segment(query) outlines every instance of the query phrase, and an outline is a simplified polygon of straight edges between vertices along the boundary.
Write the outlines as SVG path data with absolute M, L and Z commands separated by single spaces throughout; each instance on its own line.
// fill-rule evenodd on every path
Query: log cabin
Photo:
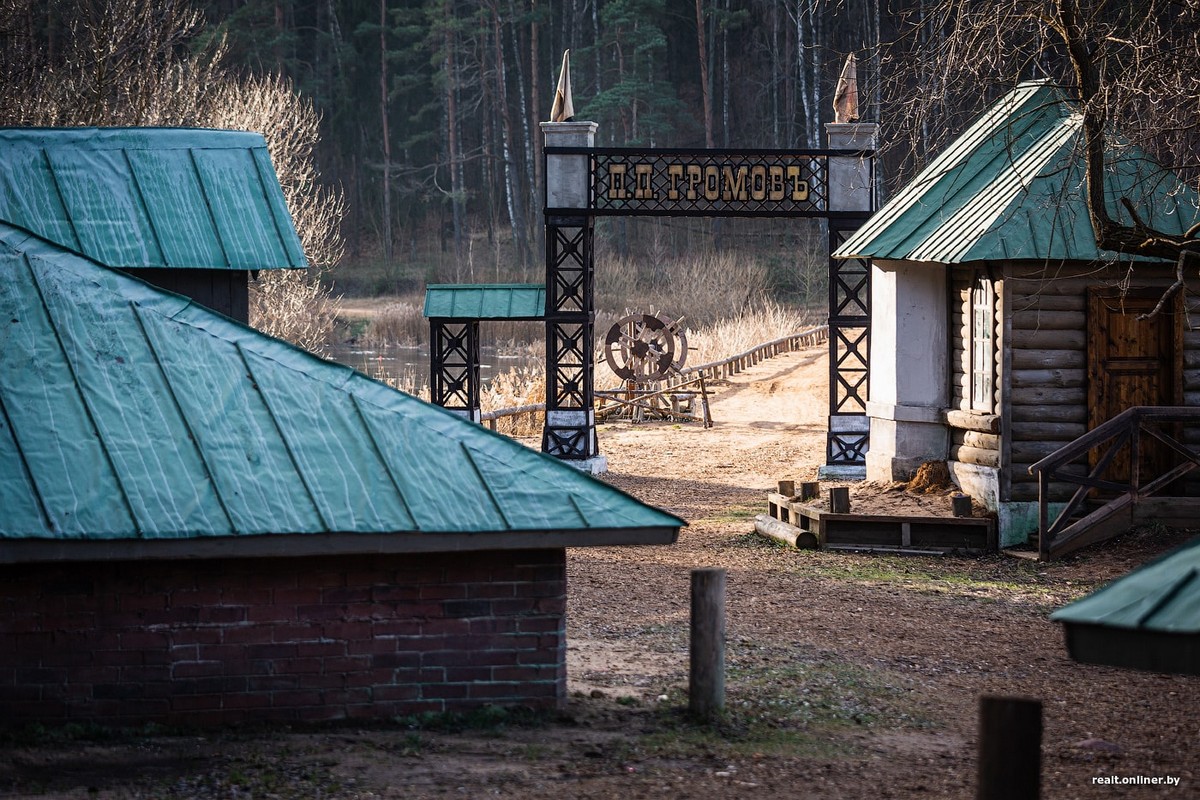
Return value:
M 1200 276 L 1187 274 L 1185 290 L 1169 297 L 1157 314 L 1145 319 L 1175 280 L 1175 263 L 1097 249 L 1086 207 L 1081 115 L 1057 87 L 1029 81 L 1003 97 L 833 253 L 835 258 L 870 259 L 872 308 L 869 387 L 870 449 L 866 459 L 868 480 L 905 480 L 923 461 L 946 460 L 955 483 L 998 515 L 1001 547 L 1024 543 L 1039 527 L 1039 481 L 1029 467 L 1132 406 L 1200 406 L 1200 336 L 1195 298 Z M 1200 202 L 1194 189 L 1114 132 L 1107 141 L 1105 189 L 1111 215 L 1127 225 L 1132 221 L 1121 199 L 1127 198 L 1151 227 L 1181 235 L 1200 219 Z M 1163 470 L 1172 457 L 1167 447 L 1147 447 L 1141 455 L 1142 470 Z M 1048 503 L 1064 504 L 1076 489 L 1074 484 L 1048 485 Z M 1095 464 L 1095 453 L 1077 459 L 1081 473 Z M 1184 435 L 1190 442 L 1200 439 L 1190 428 Z M 1122 470 L 1119 458 L 1107 474 Z

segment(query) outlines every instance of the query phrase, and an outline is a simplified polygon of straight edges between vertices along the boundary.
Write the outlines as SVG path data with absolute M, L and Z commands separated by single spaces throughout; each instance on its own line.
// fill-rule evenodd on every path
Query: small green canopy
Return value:
M 158 128 L 0 129 L 0 219 L 105 265 L 120 268 L 194 268 L 248 270 L 306 267 L 307 263 L 262 135 L 255 133 L 225 130 Z
M 1057 88 L 1045 82 L 1027 82 L 1005 95 L 834 252 L 833 257 L 915 261 L 947 264 L 1005 260 L 1138 261 L 1146 258 L 1098 250 L 1087 211 L 1081 113 Z M 1113 135 L 1107 145 L 1105 191 L 1109 214 L 1123 224 L 1133 223 L 1120 198 L 1128 198 L 1150 226 L 1167 233 L 1181 235 L 1200 218 L 1200 198 L 1174 174 L 1162 168 L 1137 147 Z
M 344 367 L 320 358 L 11 226 L 0 225 L 0 562 L 67 559 L 474 550 L 674 542 L 682 521 L 556 460 Z
M 536 284 L 430 284 L 426 289 L 424 317 L 464 320 L 535 320 L 544 318 L 546 297 L 544 286 Z
M 1068 649 L 1072 658 L 1082 662 L 1154 671 L 1200 675 L 1200 537 L 1186 545 L 1139 568 L 1092 594 L 1053 613 L 1050 618 L 1064 624 Z

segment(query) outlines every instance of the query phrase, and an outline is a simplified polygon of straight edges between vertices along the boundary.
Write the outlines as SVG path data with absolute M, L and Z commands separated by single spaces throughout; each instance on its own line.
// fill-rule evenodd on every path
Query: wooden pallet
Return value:
M 773 492 L 768 494 L 768 511 L 771 518 L 796 529 L 796 547 L 934 554 L 952 553 L 979 554 L 996 551 L 999 545 L 994 520 L 986 518 L 872 515 L 866 514 L 836 514 Z

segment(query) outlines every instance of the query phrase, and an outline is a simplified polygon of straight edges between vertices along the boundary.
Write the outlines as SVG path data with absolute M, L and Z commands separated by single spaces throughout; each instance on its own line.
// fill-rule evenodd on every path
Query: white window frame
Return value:
M 995 413 L 995 373 L 996 335 L 995 312 L 995 285 L 986 272 L 978 270 L 973 277 L 969 298 L 970 339 L 969 406 L 974 412 Z

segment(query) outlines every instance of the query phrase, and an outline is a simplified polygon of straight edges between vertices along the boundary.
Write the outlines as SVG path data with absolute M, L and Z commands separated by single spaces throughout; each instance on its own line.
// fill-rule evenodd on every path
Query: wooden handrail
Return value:
M 1039 484 L 1039 557 L 1045 561 L 1100 539 L 1092 533 L 1098 525 L 1161 489 L 1200 465 L 1200 454 L 1172 436 L 1146 426 L 1151 424 L 1200 423 L 1200 408 L 1176 406 L 1139 406 L 1129 408 L 1029 467 L 1028 472 L 1037 476 Z M 1186 461 L 1157 476 L 1141 476 L 1140 457 L 1143 434 L 1168 447 Z M 1120 492 L 1119 496 L 1071 524 L 1071 517 L 1094 488 Z M 1077 489 L 1053 521 L 1049 519 L 1050 487 L 1052 480 L 1077 485 Z M 1101 478 L 1125 444 L 1129 444 L 1130 478 L 1125 484 Z M 1109 446 L 1087 475 L 1063 471 L 1065 467 L 1090 451 L 1105 445 Z

